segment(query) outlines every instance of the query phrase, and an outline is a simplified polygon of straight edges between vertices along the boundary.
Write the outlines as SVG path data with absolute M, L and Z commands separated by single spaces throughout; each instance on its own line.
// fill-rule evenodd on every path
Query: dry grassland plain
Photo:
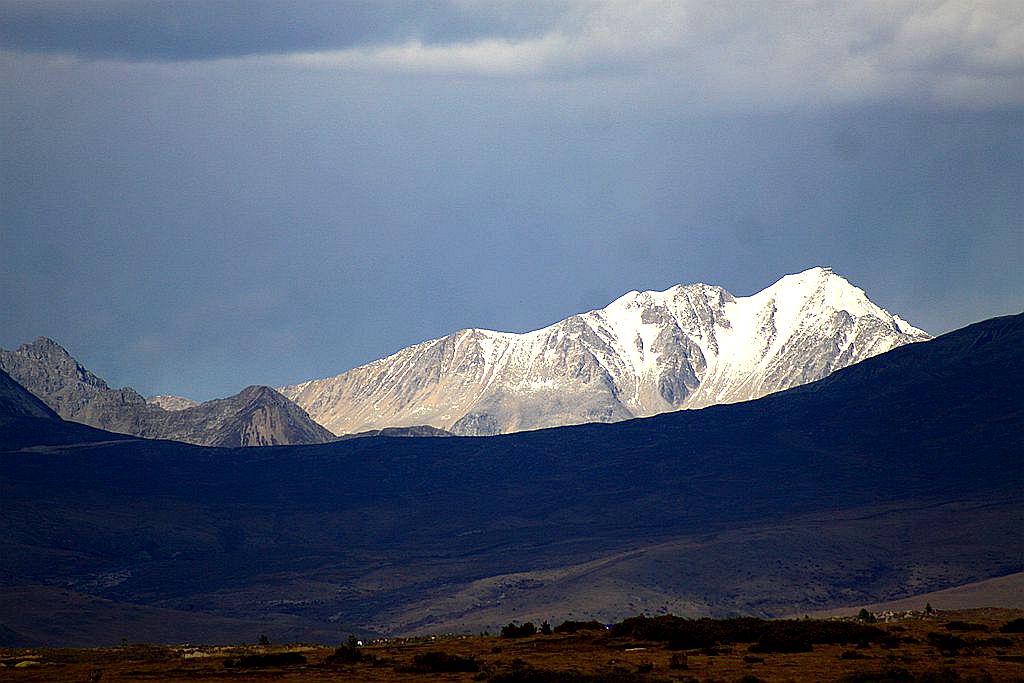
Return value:
M 136 645 L 99 649 L 0 649 L 0 679 L 7 681 L 267 681 L 423 681 L 427 680 L 512 682 L 711 681 L 752 683 L 756 681 L 926 682 L 1024 681 L 1024 633 L 1019 632 L 1024 610 L 976 609 L 913 616 L 875 625 L 884 634 L 874 642 L 815 644 L 809 652 L 781 652 L 744 642 L 721 642 L 711 647 L 690 647 L 660 640 L 640 638 L 602 629 L 511 638 L 493 635 L 441 637 L 371 643 L 353 649 L 306 645 L 176 646 Z

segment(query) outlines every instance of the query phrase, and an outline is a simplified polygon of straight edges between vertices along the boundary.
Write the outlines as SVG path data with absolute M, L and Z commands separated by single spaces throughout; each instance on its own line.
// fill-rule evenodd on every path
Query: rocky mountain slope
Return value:
M 322 443 L 332 440 L 333 435 L 315 422 L 299 407 L 269 387 L 250 386 L 235 396 L 175 410 L 166 410 L 155 403 L 149 403 L 131 388 L 112 389 L 101 379 L 82 366 L 60 345 L 49 339 L 41 337 L 12 351 L 0 350 L 0 368 L 45 403 L 64 419 L 119 433 L 158 439 L 168 439 L 203 445 L 220 446 L 247 446 Z
M 404 349 L 396 354 L 327 379 L 313 380 L 281 388 L 280 392 L 301 406 L 319 423 L 338 434 L 396 426 L 427 424 L 463 435 L 484 435 L 589 422 L 611 422 L 672 411 L 747 400 L 822 378 L 836 370 L 904 344 L 929 339 L 929 335 L 873 304 L 863 292 L 826 267 L 786 276 L 758 294 L 737 298 L 722 288 L 703 284 L 679 285 L 664 291 L 630 292 L 603 309 L 577 315 L 535 332 L 514 334 L 472 328 Z
M 59 416 L 43 402 L 25 389 L 4 371 L 0 369 L 0 416 L 7 418 L 37 418 L 51 420 L 60 420 Z
M 155 405 L 169 411 L 175 411 L 198 406 L 198 402 L 183 397 L 170 395 L 158 395 L 149 397 L 146 400 L 148 404 Z

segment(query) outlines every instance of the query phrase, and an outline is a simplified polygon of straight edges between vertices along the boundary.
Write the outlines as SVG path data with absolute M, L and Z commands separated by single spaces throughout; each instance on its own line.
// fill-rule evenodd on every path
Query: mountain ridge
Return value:
M 902 344 L 929 339 L 929 335 L 870 302 L 865 293 L 828 268 L 820 267 L 784 277 L 771 286 L 749 297 L 736 297 L 721 287 L 703 284 L 677 285 L 663 291 L 626 292 L 606 307 L 578 314 L 543 328 L 520 334 L 471 328 L 402 349 L 396 353 L 332 377 L 281 387 L 280 392 L 304 408 L 315 420 L 337 434 L 422 423 L 463 435 L 485 435 L 588 422 L 612 422 L 677 410 L 747 400 L 818 379 L 833 371 Z
M 131 388 L 112 389 L 100 378 L 84 367 L 56 342 L 43 336 L 12 351 L 0 350 L 0 368 L 64 419 L 113 432 L 154 439 L 167 439 L 212 446 L 254 446 L 328 442 L 335 436 L 312 420 L 302 409 L 270 387 L 256 385 L 248 387 L 235 396 L 173 410 L 166 410 L 157 402 L 149 402 Z

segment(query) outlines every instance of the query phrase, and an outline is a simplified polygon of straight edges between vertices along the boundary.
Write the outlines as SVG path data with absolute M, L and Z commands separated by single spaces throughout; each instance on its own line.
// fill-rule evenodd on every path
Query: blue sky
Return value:
M 112 385 L 203 399 L 229 395 L 254 382 L 278 385 L 337 373 L 414 343 L 469 326 L 524 332 L 609 302 L 625 291 L 701 281 L 749 295 L 788 273 L 827 264 L 862 288 L 874 301 L 934 334 L 1023 308 L 1024 274 L 1024 5 L 1018 2 L 314 2 L 0 0 L 0 346 L 10 349 L 41 334 L 54 338 Z

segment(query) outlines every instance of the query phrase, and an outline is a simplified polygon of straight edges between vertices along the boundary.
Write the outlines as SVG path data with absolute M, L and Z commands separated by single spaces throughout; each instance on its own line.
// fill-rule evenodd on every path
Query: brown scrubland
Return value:
M 564 622 L 556 626 L 511 624 L 500 633 L 471 636 L 439 636 L 356 644 L 354 639 L 340 646 L 273 644 L 213 646 L 123 644 L 119 647 L 90 649 L 0 648 L 0 679 L 15 681 L 127 681 L 188 680 L 263 681 L 271 679 L 302 681 L 491 681 L 497 683 L 590 683 L 620 681 L 767 682 L 775 681 L 898 682 L 961 683 L 991 681 L 1024 681 L 1024 610 L 990 609 L 935 611 L 878 615 L 865 611 L 858 618 L 765 620 L 751 618 L 690 620 L 671 616 L 631 618 L 608 627 L 592 622 Z

